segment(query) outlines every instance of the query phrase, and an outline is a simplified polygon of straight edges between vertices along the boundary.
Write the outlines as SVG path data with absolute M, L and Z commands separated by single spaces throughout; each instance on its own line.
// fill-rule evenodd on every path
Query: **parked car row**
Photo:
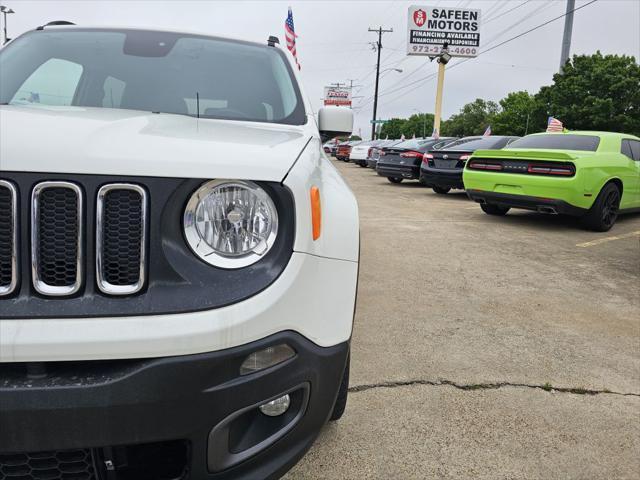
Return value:
M 531 210 L 546 214 L 560 214 L 579 217 L 586 228 L 596 231 L 609 231 L 620 213 L 640 212 L 640 138 L 630 135 L 606 132 L 575 132 L 531 134 L 525 137 L 505 136 L 476 136 L 460 138 L 421 138 L 402 141 L 391 141 L 387 144 L 372 142 L 351 143 L 340 157 L 371 168 L 395 185 L 407 180 L 416 180 L 440 194 L 446 194 L 453 189 L 463 189 L 488 215 L 504 215 L 512 208 Z

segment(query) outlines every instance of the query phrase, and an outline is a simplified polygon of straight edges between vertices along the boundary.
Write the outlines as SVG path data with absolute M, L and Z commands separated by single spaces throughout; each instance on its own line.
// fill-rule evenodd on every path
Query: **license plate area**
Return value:
M 457 160 L 450 160 L 434 159 L 434 164 L 436 168 L 447 169 L 454 169 L 456 166 L 458 162 Z

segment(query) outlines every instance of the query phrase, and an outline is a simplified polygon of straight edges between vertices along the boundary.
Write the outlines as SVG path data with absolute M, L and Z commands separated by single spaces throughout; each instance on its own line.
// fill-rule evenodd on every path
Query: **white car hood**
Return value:
M 33 172 L 204 178 L 230 178 L 281 181 L 311 138 L 310 130 L 304 127 L 237 121 L 198 119 L 183 115 L 159 114 L 130 110 L 75 107 L 19 106 L 0 106 L 0 170 Z

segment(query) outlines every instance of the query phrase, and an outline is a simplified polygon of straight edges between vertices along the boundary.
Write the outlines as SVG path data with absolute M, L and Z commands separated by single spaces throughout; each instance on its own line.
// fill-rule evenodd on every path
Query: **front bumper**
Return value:
M 446 171 L 422 168 L 420 171 L 420 181 L 425 185 L 431 187 L 438 187 L 460 189 L 464 189 L 463 176 L 463 170 Z
M 376 169 L 376 166 L 378 162 L 378 160 L 374 159 L 367 159 L 367 167 L 369 168 Z
M 495 204 L 503 207 L 516 208 L 537 211 L 541 213 L 561 214 L 579 217 L 585 215 L 589 210 L 574 206 L 562 200 L 536 197 L 531 196 L 490 192 L 472 189 L 466 191 L 469 198 L 479 203 L 486 203 Z
M 53 362 L 44 364 L 49 374 L 41 378 L 28 378 L 23 363 L 0 364 L 0 453 L 28 453 L 50 450 L 84 449 L 122 457 L 130 446 L 155 442 L 182 441 L 188 445 L 184 479 L 268 478 L 281 475 L 305 453 L 328 418 L 333 407 L 349 352 L 348 341 L 325 349 L 292 332 L 281 332 L 265 339 L 223 351 L 178 357 L 102 362 Z M 236 423 L 220 438 L 210 435 L 213 429 L 235 413 L 247 407 L 254 407 L 287 392 L 299 396 L 299 401 L 292 400 L 291 408 L 300 410 L 299 415 L 292 411 L 285 435 L 261 445 L 258 452 L 234 465 L 235 458 L 261 438 L 271 438 L 271 431 L 286 428 L 277 423 L 279 417 L 266 417 L 256 410 Z M 247 355 L 258 350 L 285 342 L 296 351 L 295 357 L 268 369 L 244 376 L 239 376 L 239 367 Z M 104 462 L 97 462 L 96 469 L 104 468 Z M 230 466 L 217 472 L 216 465 Z M 243 440 L 232 445 L 232 438 Z
M 0 319 L 0 362 L 37 362 L 152 358 L 185 355 L 222 350 L 246 344 L 285 330 L 294 330 L 318 345 L 327 347 L 347 341 L 351 335 L 359 263 L 294 252 L 285 270 L 267 289 L 241 302 L 216 309 L 169 315 L 111 316 L 88 318 Z M 350 234 L 346 228 L 347 242 Z
M 378 175 L 385 177 L 396 177 L 406 179 L 410 179 L 414 180 L 419 178 L 419 167 L 412 165 L 388 164 L 381 163 L 378 161 L 376 168 Z

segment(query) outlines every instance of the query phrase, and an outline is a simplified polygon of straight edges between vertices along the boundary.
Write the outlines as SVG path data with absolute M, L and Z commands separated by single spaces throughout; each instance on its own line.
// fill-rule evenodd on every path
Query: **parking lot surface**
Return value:
M 640 478 L 640 215 L 623 216 L 609 233 L 584 232 L 576 220 L 513 210 L 505 217 L 488 217 L 460 191 L 440 196 L 412 181 L 395 186 L 371 170 L 333 160 L 358 197 L 361 226 L 361 261 L 357 311 L 352 341 L 351 391 L 344 419 L 326 427 L 306 457 L 289 473 L 288 478 Z

